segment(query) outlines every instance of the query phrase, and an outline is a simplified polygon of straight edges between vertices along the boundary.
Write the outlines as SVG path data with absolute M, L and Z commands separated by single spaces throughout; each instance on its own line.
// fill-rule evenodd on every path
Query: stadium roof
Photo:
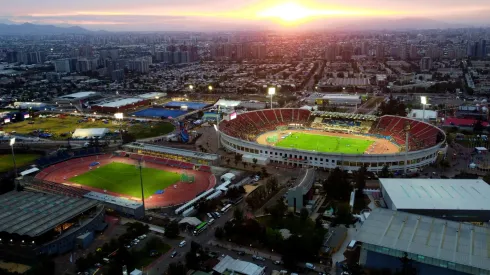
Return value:
M 6 232 L 12 234 L 26 235 L 32 237 L 38 236 L 71 219 L 97 205 L 97 201 L 81 198 L 77 198 L 51 194 L 12 191 L 0 196 L 0 232 Z
M 481 227 L 466 223 L 462 223 L 402 212 L 385 209 L 376 208 L 361 226 L 355 239 L 360 242 L 387 248 L 404 252 L 418 254 L 419 258 L 428 257 L 440 260 L 478 268 L 486 270 L 490 270 L 490 238 L 489 229 L 485 227 Z
M 306 194 L 311 188 L 315 179 L 315 171 L 313 168 L 309 168 L 304 172 L 303 176 L 298 178 L 297 181 L 295 188 L 299 188 L 297 187 L 303 188 L 303 194 Z
M 93 96 L 97 94 L 98 93 L 93 91 L 90 91 L 86 92 L 79 92 L 66 95 L 58 97 L 60 98 L 63 99 L 72 99 L 85 98 L 91 96 Z
M 147 93 L 139 95 L 137 96 L 140 98 L 148 99 L 161 98 L 165 97 L 168 94 L 166 93 L 157 92 L 153 92 L 151 93 Z
M 380 181 L 382 187 L 388 195 L 396 209 L 427 209 L 450 210 L 490 210 L 490 186 L 482 180 L 478 179 L 393 179 L 381 178 Z
M 317 116 L 333 118 L 338 118 L 355 119 L 366 120 L 370 120 L 374 121 L 378 119 L 378 117 L 374 115 L 357 114 L 349 113 L 334 112 L 318 111 L 314 111 L 311 115 Z
M 143 205 L 141 202 L 130 200 L 126 198 L 109 195 L 103 193 L 93 192 L 93 191 L 88 193 L 83 197 L 90 199 L 102 202 L 116 205 L 132 209 L 137 209 Z
M 217 106 L 220 105 L 218 106 L 230 107 L 234 107 L 238 106 L 241 102 L 241 101 L 234 100 L 220 99 L 213 105 Z
M 157 152 L 183 156 L 187 157 L 207 160 L 214 161 L 218 159 L 218 157 L 216 154 L 212 154 L 204 153 L 193 151 L 162 146 L 152 145 L 138 142 L 134 142 L 129 144 L 122 146 L 126 148 L 137 149 L 142 149 Z
M 114 108 L 121 107 L 135 103 L 137 103 L 142 101 L 145 99 L 139 98 L 123 98 L 125 99 L 120 99 L 115 101 L 98 104 L 96 105 L 102 107 Z
M 76 129 L 74 133 L 72 135 L 73 138 L 83 138 L 98 137 L 102 137 L 108 133 L 109 133 L 109 129 L 107 128 L 85 128 L 81 129 Z
M 226 271 L 230 271 L 236 273 L 247 275 L 259 275 L 263 272 L 264 268 L 252 263 L 239 260 L 226 255 L 213 269 L 215 271 L 222 274 Z

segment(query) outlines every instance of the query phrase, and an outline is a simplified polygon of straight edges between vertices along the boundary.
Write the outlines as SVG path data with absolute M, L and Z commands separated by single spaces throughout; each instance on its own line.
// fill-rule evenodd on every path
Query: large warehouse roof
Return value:
M 65 99 L 75 99 L 84 98 L 96 95 L 98 93 L 93 91 L 89 91 L 87 92 L 79 92 L 66 95 L 62 96 L 61 96 L 58 98 Z
M 139 98 L 127 98 L 123 99 L 120 99 L 115 101 L 99 104 L 96 105 L 100 107 L 105 107 L 114 108 L 121 107 L 135 103 L 137 103 L 142 101 L 145 99 Z
M 390 179 L 382 178 L 380 181 L 382 188 L 390 198 L 393 204 L 396 209 L 437 209 L 446 210 L 450 209 L 455 210 L 490 210 L 490 186 L 482 180 L 476 179 Z
M 71 219 L 97 205 L 97 201 L 82 198 L 78 198 L 49 194 L 11 191 L 0 196 L 0 232 L 6 232 L 12 234 L 26 235 L 32 237 L 36 237 L 50 230 L 68 220 Z
M 360 228 L 355 238 L 357 241 L 386 248 L 404 252 L 418 254 L 420 259 L 428 257 L 440 260 L 483 269 L 490 270 L 489 252 L 490 250 L 490 237 L 489 230 L 485 227 L 481 227 L 466 223 L 461 223 L 385 209 L 377 208 L 372 211 L 370 215 Z

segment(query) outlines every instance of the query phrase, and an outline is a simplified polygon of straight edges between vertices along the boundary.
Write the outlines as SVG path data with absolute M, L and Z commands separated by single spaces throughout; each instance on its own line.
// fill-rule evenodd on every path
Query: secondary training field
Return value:
M 35 176 L 37 180 L 47 182 L 61 184 L 70 186 L 86 192 L 93 191 L 121 197 L 126 197 L 133 200 L 141 200 L 141 195 L 139 177 L 139 170 L 135 167 L 139 162 L 132 157 L 140 158 L 144 161 L 143 182 L 145 193 L 145 205 L 147 209 L 179 205 L 184 203 L 194 198 L 199 194 L 215 186 L 216 182 L 215 176 L 208 172 L 180 168 L 168 166 L 157 162 L 163 162 L 163 159 L 149 156 L 132 155 L 131 158 L 125 157 L 113 156 L 109 154 L 73 159 L 47 167 Z M 132 194 L 118 193 L 127 191 L 124 190 L 112 191 L 109 188 L 105 193 L 103 187 L 98 187 L 82 184 L 72 181 L 72 178 L 77 178 L 84 175 L 93 171 L 102 169 L 106 166 L 112 169 L 122 164 L 130 167 L 122 170 L 124 171 L 115 171 L 107 176 L 104 172 L 102 177 L 109 177 L 109 181 L 118 185 L 117 188 L 122 188 L 127 185 L 131 186 L 135 186 Z M 155 179 L 154 174 L 161 178 L 170 177 L 171 174 L 178 175 L 177 182 L 172 183 L 162 182 L 164 180 Z M 194 182 L 182 182 L 179 175 L 184 174 L 194 177 Z M 89 168 L 94 162 L 98 162 L 101 168 Z M 148 188 L 155 188 L 152 190 L 163 190 L 163 194 L 156 194 Z M 130 183 L 130 175 L 132 179 L 131 181 L 136 183 Z M 152 169 L 158 171 L 153 173 Z M 168 184 L 165 190 L 165 184 Z
M 83 185 L 93 187 L 118 193 L 134 197 L 141 197 L 140 178 L 139 168 L 137 166 L 116 162 L 115 162 L 99 167 L 93 167 L 93 169 L 85 173 L 69 179 L 69 181 Z M 158 190 L 162 190 L 174 184 L 180 180 L 181 174 L 174 172 L 169 172 L 157 169 L 144 167 L 146 168 L 142 168 L 142 178 L 145 179 L 144 184 L 144 196 L 147 198 L 155 194 Z
M 277 131 L 268 132 L 257 137 L 257 143 L 262 144 L 271 145 L 282 148 L 321 152 L 326 153 L 359 154 L 386 154 L 399 152 L 399 147 L 395 145 L 387 140 L 370 137 L 351 134 L 325 132 L 317 130 L 279 130 Z

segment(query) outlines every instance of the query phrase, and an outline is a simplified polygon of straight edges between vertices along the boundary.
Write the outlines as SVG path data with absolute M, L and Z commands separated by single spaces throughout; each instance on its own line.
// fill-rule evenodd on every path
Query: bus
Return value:
M 195 229 L 193 233 L 195 235 L 197 235 L 204 231 L 207 227 L 208 223 L 206 222 L 202 222 L 202 223 L 198 225 Z
M 227 212 L 232 206 L 232 204 L 227 204 L 226 206 L 221 209 L 221 213 L 223 214 Z

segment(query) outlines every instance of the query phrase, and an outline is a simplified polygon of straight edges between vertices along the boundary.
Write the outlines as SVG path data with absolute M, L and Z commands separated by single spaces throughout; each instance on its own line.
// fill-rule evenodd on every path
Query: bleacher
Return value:
M 253 140 L 253 137 L 263 132 L 275 130 L 279 126 L 289 125 L 290 123 L 306 125 L 310 116 L 310 111 L 298 109 L 264 109 L 245 113 L 238 115 L 236 119 L 220 123 L 220 130 L 225 133 L 232 136 L 246 140 Z
M 40 167 L 45 167 L 68 160 L 74 158 L 79 158 L 83 157 L 96 155 L 101 154 L 101 152 L 100 148 L 86 148 L 78 150 L 69 153 L 66 151 L 59 151 L 52 155 L 47 156 L 39 158 L 36 162 L 36 165 Z
M 80 188 L 73 187 L 62 184 L 49 182 L 45 181 L 36 181 L 29 185 L 28 187 L 35 190 L 43 192 L 58 194 L 66 196 L 75 197 L 82 197 L 86 194 L 90 192 L 89 190 L 85 190 Z
M 405 129 L 409 127 L 409 150 L 414 151 L 433 146 L 437 144 L 440 135 L 439 131 L 436 127 L 424 122 L 410 119 L 409 118 L 392 116 L 382 116 L 374 125 L 370 131 L 371 134 L 391 138 L 396 143 L 405 147 L 406 139 Z

